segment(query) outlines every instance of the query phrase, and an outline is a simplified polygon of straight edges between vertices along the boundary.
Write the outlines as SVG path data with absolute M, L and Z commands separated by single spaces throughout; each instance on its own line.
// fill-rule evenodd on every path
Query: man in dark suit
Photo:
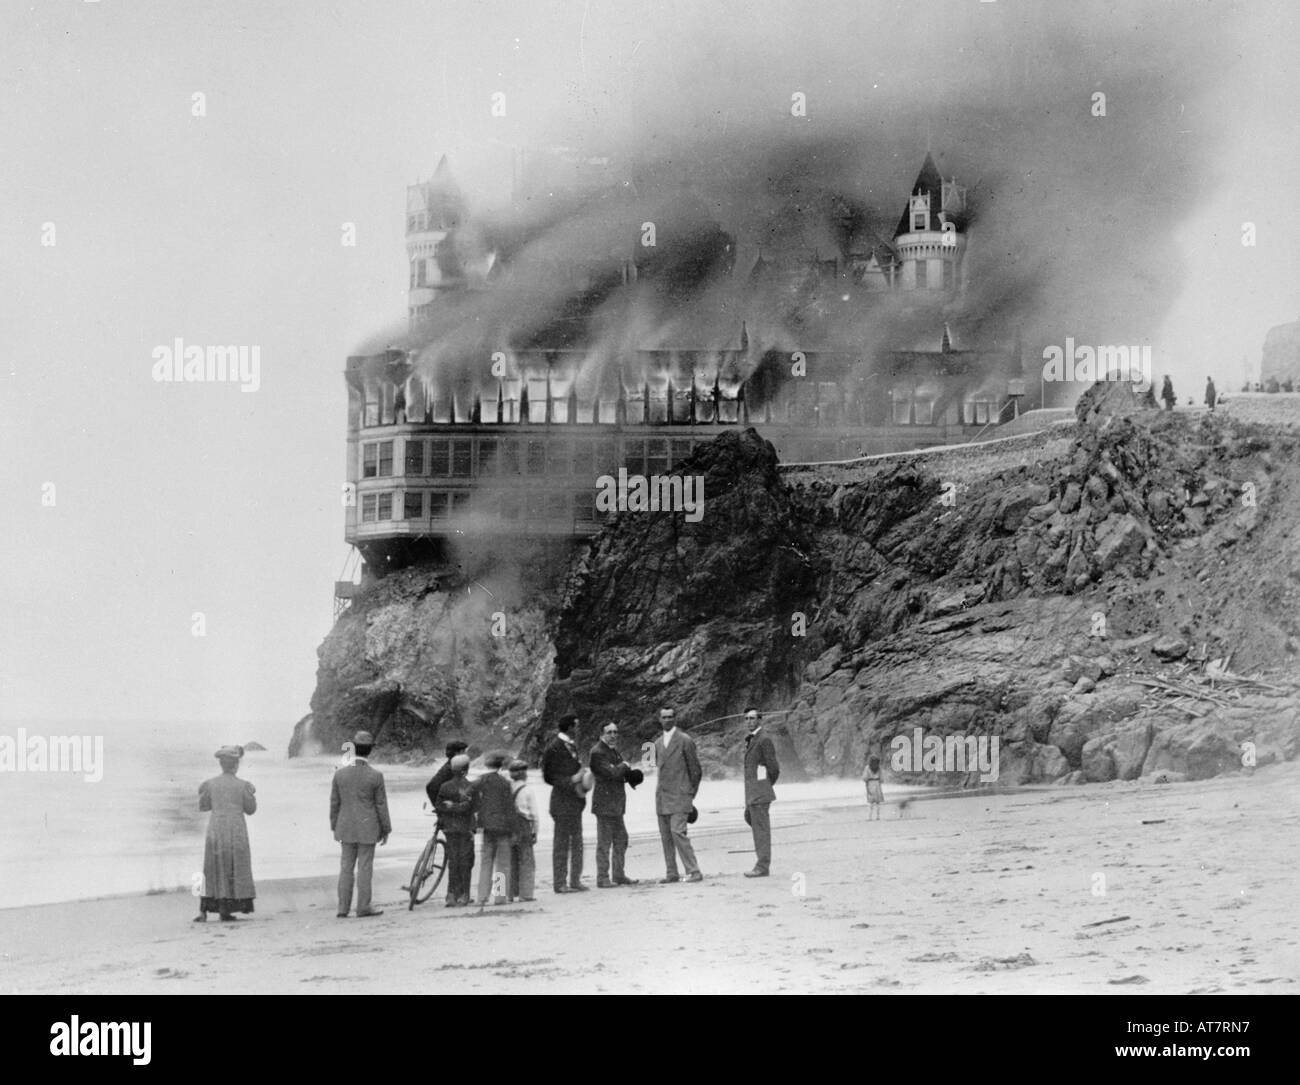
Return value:
M 505 753 L 493 752 L 484 758 L 485 771 L 473 784 L 475 814 L 482 834 L 479 855 L 480 872 L 478 890 L 478 904 L 486 905 L 490 897 L 495 905 L 507 904 L 510 873 L 512 835 L 516 827 L 514 796 L 509 782 L 500 770 L 509 758 Z
M 763 732 L 760 713 L 751 708 L 745 714 L 750 730 L 747 736 L 744 759 L 745 819 L 751 826 L 756 854 L 756 865 L 752 870 L 745 873 L 745 877 L 761 877 L 770 875 L 771 843 L 769 808 L 775 798 L 774 785 L 780 773 L 780 768 L 772 738 Z
M 474 843 L 474 789 L 468 780 L 469 758 L 461 752 L 450 759 L 451 778 L 440 787 L 435 807 L 438 817 L 438 823 L 446 838 L 448 887 L 445 901 L 446 907 L 459 907 L 471 904 L 470 887 L 475 858 Z
M 625 873 L 625 856 L 629 840 L 624 821 L 626 806 L 626 786 L 629 781 L 633 769 L 622 757 L 617 748 L 618 726 L 610 721 L 602 730 L 601 739 L 592 748 L 589 755 L 589 766 L 596 780 L 592 798 L 592 810 L 597 822 L 597 839 L 596 852 L 597 884 L 599 888 L 637 884 L 637 880 L 628 878 Z M 613 855 L 613 879 L 610 878 L 611 847 Z
M 352 763 L 338 769 L 333 776 L 330 803 L 330 827 L 342 847 L 338 892 L 338 917 L 346 918 L 350 910 L 356 869 L 357 917 L 379 916 L 383 910 L 371 908 L 373 862 L 376 842 L 386 844 L 391 828 L 383 775 L 368 764 L 367 759 L 373 745 L 373 737 L 369 732 L 358 731 L 353 739 L 355 756 Z
M 574 777 L 581 773 L 582 767 L 576 753 L 575 735 L 577 727 L 576 715 L 561 716 L 557 726 L 558 733 L 544 752 L 542 761 L 543 779 L 551 788 L 549 811 L 554 821 L 553 856 L 553 886 L 555 892 L 584 891 L 589 888 L 580 881 L 583 861 L 582 813 L 586 805 L 585 793 L 574 783 Z
M 436 806 L 438 799 L 438 793 L 443 785 L 451 779 L 454 774 L 451 765 L 452 759 L 457 755 L 465 752 L 468 748 L 466 742 L 459 740 L 452 740 L 445 745 L 446 760 L 426 786 L 426 793 L 432 806 Z
M 662 708 L 659 714 L 662 733 L 654 745 L 657 770 L 656 808 L 666 864 L 666 876 L 660 884 L 679 882 L 676 857 L 680 856 L 690 883 L 704 880 L 687 835 L 688 818 L 703 775 L 693 739 L 676 727 L 675 713 L 672 708 Z

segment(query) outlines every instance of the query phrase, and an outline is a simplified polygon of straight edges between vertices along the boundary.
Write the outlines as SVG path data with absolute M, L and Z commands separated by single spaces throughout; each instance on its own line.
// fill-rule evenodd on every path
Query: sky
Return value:
M 1290 105 L 1297 99 L 1296 9 L 1283 3 L 816 2 L 625 3 L 616 0 L 530 0 L 498 3 L 226 0 L 219 4 L 90 0 L 0 7 L 0 720 L 265 721 L 288 726 L 308 709 L 319 646 L 332 621 L 332 585 L 347 558 L 342 506 L 347 354 L 406 320 L 405 186 L 430 175 L 445 152 L 468 195 L 483 206 L 508 195 L 507 148 L 538 143 L 668 159 L 710 168 L 715 156 L 750 139 L 797 148 L 806 131 L 854 150 L 888 147 L 886 176 L 906 187 L 923 157 L 928 138 L 941 160 L 986 170 L 986 187 L 1033 204 L 1075 182 L 1088 201 L 1077 215 L 1055 213 L 1066 236 L 1096 226 L 1126 283 L 1148 279 L 1147 324 L 1132 332 L 1156 345 L 1156 372 L 1169 371 L 1183 394 L 1199 393 L 1205 374 L 1234 389 L 1255 368 L 1269 327 L 1300 318 L 1300 225 L 1285 199 L 1300 164 Z M 260 385 L 168 383 L 153 380 L 154 350 L 177 339 L 258 347 Z M 1094 118 L 1109 139 L 1092 154 L 1077 135 Z M 1132 217 L 1132 231 L 1116 229 L 1104 194 Z M 1091 95 L 1108 91 L 1106 118 L 1089 115 Z M 792 92 L 805 93 L 808 116 L 793 118 Z M 491 116 L 492 94 L 504 94 L 505 116 Z M 1068 238 L 1090 276 L 1089 249 Z M 1242 245 L 1243 223 L 1254 223 L 1256 244 Z M 1038 224 L 1029 243 L 1055 244 Z

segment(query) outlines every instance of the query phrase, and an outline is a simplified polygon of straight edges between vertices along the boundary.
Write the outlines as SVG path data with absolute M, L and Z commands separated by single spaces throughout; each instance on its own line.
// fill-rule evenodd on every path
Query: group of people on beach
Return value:
M 447 908 L 534 900 L 536 891 L 535 847 L 541 818 L 537 799 L 527 781 L 528 763 L 499 750 L 483 757 L 483 773 L 470 782 L 467 744 L 457 739 L 446 746 L 447 758 L 425 788 L 447 844 Z M 541 761 L 543 779 L 550 787 L 549 814 L 553 821 L 552 888 L 557 895 L 589 890 L 583 880 L 583 817 L 589 792 L 596 821 L 596 888 L 612 888 L 640 884 L 627 874 L 625 862 L 629 838 L 624 820 L 628 790 L 644 782 L 644 772 L 621 756 L 618 724 L 607 722 L 583 765 L 576 746 L 577 716 L 563 715 Z M 336 770 L 331 784 L 330 827 L 341 849 L 336 914 L 342 919 L 353 913 L 362 918 L 383 914 L 371 904 L 375 847 L 385 845 L 393 829 L 382 774 L 367 762 L 375 741 L 370 733 L 359 730 L 352 741 L 348 763 Z M 214 912 L 225 922 L 252 911 L 255 894 L 245 816 L 256 812 L 255 788 L 237 775 L 244 748 L 226 745 L 215 753 L 223 772 L 200 785 L 200 810 L 210 811 L 197 922 Z M 687 830 L 699 817 L 694 803 L 703 775 L 694 739 L 677 725 L 674 708 L 659 709 L 660 734 L 652 746 L 657 778 L 655 804 L 665 864 L 664 884 L 704 880 Z M 781 769 L 772 737 L 764 731 L 760 712 L 749 709 L 743 761 L 745 820 L 752 832 L 756 861 L 745 877 L 768 877 L 771 865 L 770 808 Z M 869 804 L 878 813 L 881 794 L 879 758 L 872 757 L 864 774 Z M 476 858 L 480 871 L 476 892 L 471 889 Z

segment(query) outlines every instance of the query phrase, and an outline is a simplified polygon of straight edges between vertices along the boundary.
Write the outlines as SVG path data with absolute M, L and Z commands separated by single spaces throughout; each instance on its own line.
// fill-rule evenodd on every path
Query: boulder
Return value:
M 1133 559 L 1140 557 L 1146 545 L 1147 537 L 1142 527 L 1131 515 L 1125 515 L 1108 520 L 1099 532 L 1094 557 L 1098 567 L 1104 572 L 1122 564 L 1127 564 Z
M 1187 655 L 1189 647 L 1186 641 L 1179 637 L 1171 635 L 1166 635 L 1157 638 L 1152 645 L 1152 652 L 1162 660 L 1170 661 L 1180 659 Z
M 1143 775 L 1171 771 L 1186 774 L 1187 779 L 1194 780 L 1204 779 L 1240 768 L 1241 764 L 1240 744 L 1232 733 L 1231 728 L 1216 720 L 1204 719 L 1182 724 L 1176 724 L 1159 731 L 1151 743 L 1143 764 Z

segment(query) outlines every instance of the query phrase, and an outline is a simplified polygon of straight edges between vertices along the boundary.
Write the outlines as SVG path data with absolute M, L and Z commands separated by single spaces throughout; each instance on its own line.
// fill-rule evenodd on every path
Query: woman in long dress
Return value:
M 254 786 L 236 775 L 244 750 L 239 746 L 224 746 L 214 754 L 221 764 L 222 773 L 202 783 L 199 789 L 199 809 L 211 812 L 205 843 L 203 882 L 200 891 L 200 912 L 195 922 L 205 921 L 208 912 L 218 912 L 222 921 L 235 921 L 235 912 L 253 913 L 255 890 L 251 869 L 251 855 L 245 817 L 254 813 L 257 807 Z

